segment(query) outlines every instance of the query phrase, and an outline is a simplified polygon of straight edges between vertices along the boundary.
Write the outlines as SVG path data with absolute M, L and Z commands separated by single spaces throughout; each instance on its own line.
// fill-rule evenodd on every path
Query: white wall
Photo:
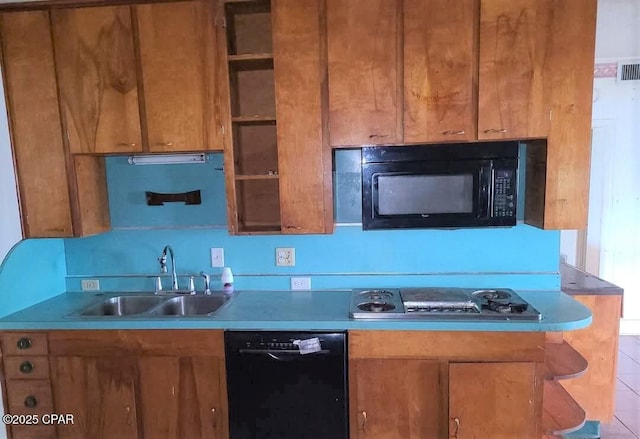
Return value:
M 640 58 L 640 0 L 598 0 L 598 8 L 596 38 L 596 60 L 631 58 Z

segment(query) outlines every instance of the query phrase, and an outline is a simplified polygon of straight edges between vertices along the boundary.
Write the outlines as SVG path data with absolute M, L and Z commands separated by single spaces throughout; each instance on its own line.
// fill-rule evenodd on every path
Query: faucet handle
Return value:
M 205 289 L 204 290 L 204 294 L 209 295 L 211 294 L 210 285 L 210 276 L 203 271 L 201 271 L 200 274 L 204 279 L 204 285 Z
M 194 277 L 192 276 L 190 276 L 189 281 L 189 290 L 190 294 L 195 294 L 196 291 L 195 290 Z
M 163 253 L 158 259 L 160 265 L 160 269 L 161 273 L 166 273 L 167 271 L 166 258 L 166 254 Z

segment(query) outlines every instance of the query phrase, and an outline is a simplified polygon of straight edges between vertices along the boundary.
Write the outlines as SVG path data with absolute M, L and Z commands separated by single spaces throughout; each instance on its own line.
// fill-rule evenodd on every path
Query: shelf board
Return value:
M 281 224 L 252 223 L 246 223 L 244 224 L 239 224 L 236 234 L 240 235 L 247 234 L 245 235 L 258 234 L 281 234 Z
M 273 70 L 274 67 L 273 62 L 273 53 L 252 53 L 250 54 L 228 55 L 228 61 L 232 68 L 238 71 L 261 70 Z
M 239 124 L 275 124 L 276 120 L 275 116 L 262 116 L 256 115 L 254 116 L 242 116 L 232 117 L 232 122 Z
M 578 430 L 585 424 L 586 416 L 584 410 L 561 385 L 558 381 L 544 381 L 543 400 L 543 412 L 542 421 L 544 433 L 548 435 L 556 435 L 568 433 Z
M 236 180 L 259 180 L 278 179 L 280 175 L 276 174 L 236 174 L 235 177 Z
M 567 342 L 565 341 L 559 343 L 545 343 L 545 379 L 556 380 L 574 378 L 583 375 L 586 371 L 588 367 L 588 361 Z

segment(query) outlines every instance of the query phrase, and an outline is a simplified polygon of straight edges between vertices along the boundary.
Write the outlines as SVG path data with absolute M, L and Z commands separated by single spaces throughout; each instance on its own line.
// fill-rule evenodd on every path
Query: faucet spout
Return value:
M 166 261 L 167 252 L 168 252 L 171 260 L 172 272 L 171 270 L 172 282 L 172 290 L 178 290 L 178 283 L 176 269 L 176 264 L 174 252 L 170 245 L 164 247 L 162 254 L 159 259 L 160 264 L 161 268 L 161 272 L 167 272 Z

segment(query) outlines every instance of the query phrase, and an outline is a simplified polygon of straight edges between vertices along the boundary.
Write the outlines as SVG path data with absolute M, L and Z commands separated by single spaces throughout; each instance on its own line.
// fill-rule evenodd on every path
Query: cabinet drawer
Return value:
M 53 413 L 53 407 L 50 380 L 9 380 L 6 382 L 7 388 L 8 412 L 12 414 L 32 414 Z
M 55 426 L 35 425 L 17 425 L 11 427 L 12 433 L 12 439 L 57 439 Z
M 6 379 L 10 380 L 15 379 L 49 379 L 49 368 L 48 357 L 43 356 L 31 357 L 30 356 L 20 357 L 5 357 L 4 363 Z
M 2 351 L 5 356 L 16 355 L 48 355 L 48 347 L 46 333 L 6 333 L 2 335 Z

